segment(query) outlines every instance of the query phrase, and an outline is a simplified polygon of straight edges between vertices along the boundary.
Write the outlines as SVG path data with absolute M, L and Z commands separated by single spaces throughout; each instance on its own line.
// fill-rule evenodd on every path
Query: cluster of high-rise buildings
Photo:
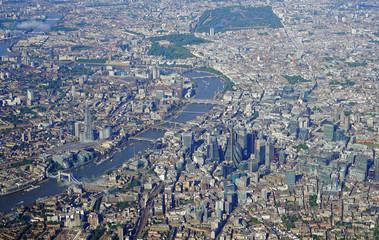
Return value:
M 157 140 L 141 135 L 139 140 L 156 141 L 151 147 L 133 154 L 133 158 L 125 160 L 120 168 L 109 170 L 93 182 L 74 185 L 60 195 L 38 199 L 30 204 L 19 203 L 14 210 L 2 216 L 1 238 L 88 239 L 92 238 L 133 239 L 308 239 L 377 238 L 379 165 L 378 150 L 378 114 L 377 43 L 379 35 L 377 24 L 377 2 L 368 0 L 342 2 L 298 0 L 292 1 L 161 1 L 84 1 L 39 2 L 0 1 L 0 17 L 4 20 L 0 27 L 0 40 L 9 45 L 11 53 L 1 53 L 0 73 L 0 185 L 2 194 L 18 191 L 32 192 L 49 176 L 64 168 L 69 169 L 99 157 L 98 164 L 117 151 L 129 137 L 161 130 L 162 137 Z M 217 23 L 207 32 L 195 32 L 205 10 L 241 5 L 232 14 L 243 14 L 244 7 L 272 6 L 272 10 L 281 20 L 283 27 L 274 29 L 265 27 L 220 30 Z M 172 34 L 192 34 L 210 41 L 201 44 L 184 46 L 192 55 L 184 59 L 167 59 L 164 52 L 176 44 L 167 40 L 156 42 L 164 50 L 162 56 L 148 55 L 152 43 L 148 38 Z M 29 24 L 32 19 L 46 21 L 46 13 L 62 13 L 62 19 L 44 34 L 30 34 L 18 24 Z M 215 77 L 224 81 L 206 101 L 193 96 L 212 86 Z M 211 110 L 202 114 L 196 113 L 200 105 L 187 105 L 202 101 L 213 105 Z M 198 115 L 184 124 L 178 123 L 181 113 Z M 183 73 L 193 70 L 193 75 Z M 231 19 L 223 19 L 224 25 Z

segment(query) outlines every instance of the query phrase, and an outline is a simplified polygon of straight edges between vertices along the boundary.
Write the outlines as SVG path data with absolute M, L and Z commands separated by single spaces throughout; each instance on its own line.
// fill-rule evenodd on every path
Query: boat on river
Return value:
M 40 187 L 40 185 L 36 185 L 34 186 L 33 184 L 32 186 L 24 190 L 27 192 L 28 192 L 35 189 Z

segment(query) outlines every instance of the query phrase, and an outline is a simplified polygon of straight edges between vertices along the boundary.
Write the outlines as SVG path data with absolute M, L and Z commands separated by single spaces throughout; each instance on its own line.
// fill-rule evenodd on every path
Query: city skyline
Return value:
M 379 178 L 378 77 L 378 3 L 371 0 L 345 1 L 312 1 L 308 0 L 274 1 L 207 1 L 102 0 L 24 1 L 0 1 L 0 235 L 0 239 L 310 239 L 378 239 L 378 182 Z

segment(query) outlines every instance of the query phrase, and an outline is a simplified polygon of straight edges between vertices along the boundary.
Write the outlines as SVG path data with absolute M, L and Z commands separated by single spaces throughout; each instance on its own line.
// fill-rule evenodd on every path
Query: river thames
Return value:
M 72 170 L 74 177 L 80 181 L 87 182 L 92 181 L 100 176 L 110 169 L 114 169 L 121 166 L 126 161 L 134 156 L 134 151 L 137 153 L 153 147 L 153 143 L 146 141 L 129 140 L 125 143 L 120 151 L 115 153 L 112 160 L 106 161 L 98 165 L 93 162 Z M 29 191 L 21 191 L 0 197 L 0 212 L 5 213 L 11 211 L 11 209 L 22 204 L 27 205 L 37 200 L 37 199 L 60 194 L 66 190 L 72 183 L 64 182 L 58 182 L 54 179 L 48 179 L 48 180 L 40 184 L 38 188 L 33 189 Z M 185 74 L 189 77 L 196 77 L 195 81 L 197 82 L 198 89 L 194 97 L 196 99 L 212 99 L 217 92 L 223 90 L 224 83 L 222 79 L 217 77 L 212 76 L 206 73 L 192 71 Z M 190 104 L 177 118 L 171 121 L 183 123 L 194 119 L 198 116 L 203 114 L 209 111 L 212 105 L 208 104 Z M 156 139 L 164 136 L 164 130 L 148 130 L 139 136 Z

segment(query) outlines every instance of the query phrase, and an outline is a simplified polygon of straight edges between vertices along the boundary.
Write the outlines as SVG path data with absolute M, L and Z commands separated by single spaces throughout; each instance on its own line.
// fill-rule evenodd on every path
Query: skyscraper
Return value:
M 274 146 L 269 140 L 266 142 L 265 149 L 265 165 L 267 169 L 270 169 L 270 164 L 273 162 L 274 158 L 274 154 L 275 154 L 274 150 Z
M 34 94 L 33 90 L 29 89 L 27 91 L 27 105 L 30 106 L 33 104 L 34 98 Z
M 207 159 L 208 159 L 213 162 L 219 162 L 220 160 L 219 150 L 216 136 L 210 135 L 208 135 L 207 143 L 208 141 L 207 150 Z
M 72 97 L 76 97 L 76 90 L 75 86 L 72 86 L 71 89 L 71 93 Z
M 333 141 L 334 139 L 335 125 L 331 124 L 325 124 L 324 127 L 324 140 L 329 141 Z
M 248 158 L 247 145 L 248 144 L 247 139 L 247 135 L 246 128 L 242 128 L 237 130 L 237 141 L 242 149 L 243 151 L 243 159 L 247 159 Z
M 345 116 L 343 120 L 344 120 L 343 122 L 341 121 L 342 128 L 346 130 L 346 131 L 350 130 L 350 116 Z
M 298 135 L 298 127 L 299 125 L 297 121 L 293 120 L 291 120 L 289 124 L 289 128 L 290 128 L 289 134 L 295 136 L 296 139 Z
M 94 139 L 94 135 L 92 126 L 92 122 L 89 110 L 88 103 L 87 101 L 86 103 L 85 111 L 84 128 L 84 136 L 83 140 L 86 141 L 93 141 Z
M 186 150 L 187 151 L 192 152 L 193 148 L 193 133 L 191 132 L 183 132 L 182 135 L 182 141 L 183 145 Z
M 286 158 L 284 150 L 281 150 L 279 156 L 279 162 L 283 164 L 285 163 L 285 158 Z
M 259 164 L 258 160 L 253 157 L 252 157 L 249 162 L 250 166 L 249 164 L 249 172 L 257 172 L 259 168 Z
M 210 28 L 210 36 L 214 36 L 214 28 Z
M 307 129 L 301 129 L 299 135 L 301 140 L 305 141 L 309 139 L 309 130 Z
M 240 145 L 236 140 L 237 140 L 237 136 L 234 130 L 232 128 L 231 135 L 227 140 L 227 144 L 225 153 L 224 158 L 226 160 L 232 161 L 234 165 L 235 168 L 238 168 L 239 165 L 243 159 L 243 151 Z
M 249 158 L 251 154 L 255 153 L 255 147 L 257 134 L 254 130 L 253 132 L 247 134 L 247 157 Z
M 76 122 L 75 125 L 75 137 L 80 138 L 81 130 L 81 123 L 80 122 Z
M 296 175 L 295 170 L 287 170 L 286 173 L 286 184 L 290 186 L 291 186 L 295 185 L 296 179 Z
M 231 161 L 232 159 L 232 144 L 233 146 L 232 142 L 233 142 L 231 137 L 228 137 L 227 140 L 226 147 L 224 155 L 224 159 L 228 161 Z
M 159 101 L 160 100 L 164 99 L 164 91 L 162 90 L 156 90 L 156 97 Z
M 357 177 L 358 179 L 356 180 L 360 180 L 362 181 L 366 180 L 368 168 L 368 160 L 366 155 L 364 154 L 358 154 L 356 158 L 356 165 Z
M 27 92 L 27 96 L 28 100 L 33 101 L 34 99 L 34 91 L 30 89 L 28 89 Z
M 257 140 L 256 146 L 255 157 L 258 160 L 259 164 L 260 165 L 265 164 L 265 140 L 261 139 Z
M 49 51 L 49 56 L 50 60 L 54 60 L 54 48 L 51 48 Z

